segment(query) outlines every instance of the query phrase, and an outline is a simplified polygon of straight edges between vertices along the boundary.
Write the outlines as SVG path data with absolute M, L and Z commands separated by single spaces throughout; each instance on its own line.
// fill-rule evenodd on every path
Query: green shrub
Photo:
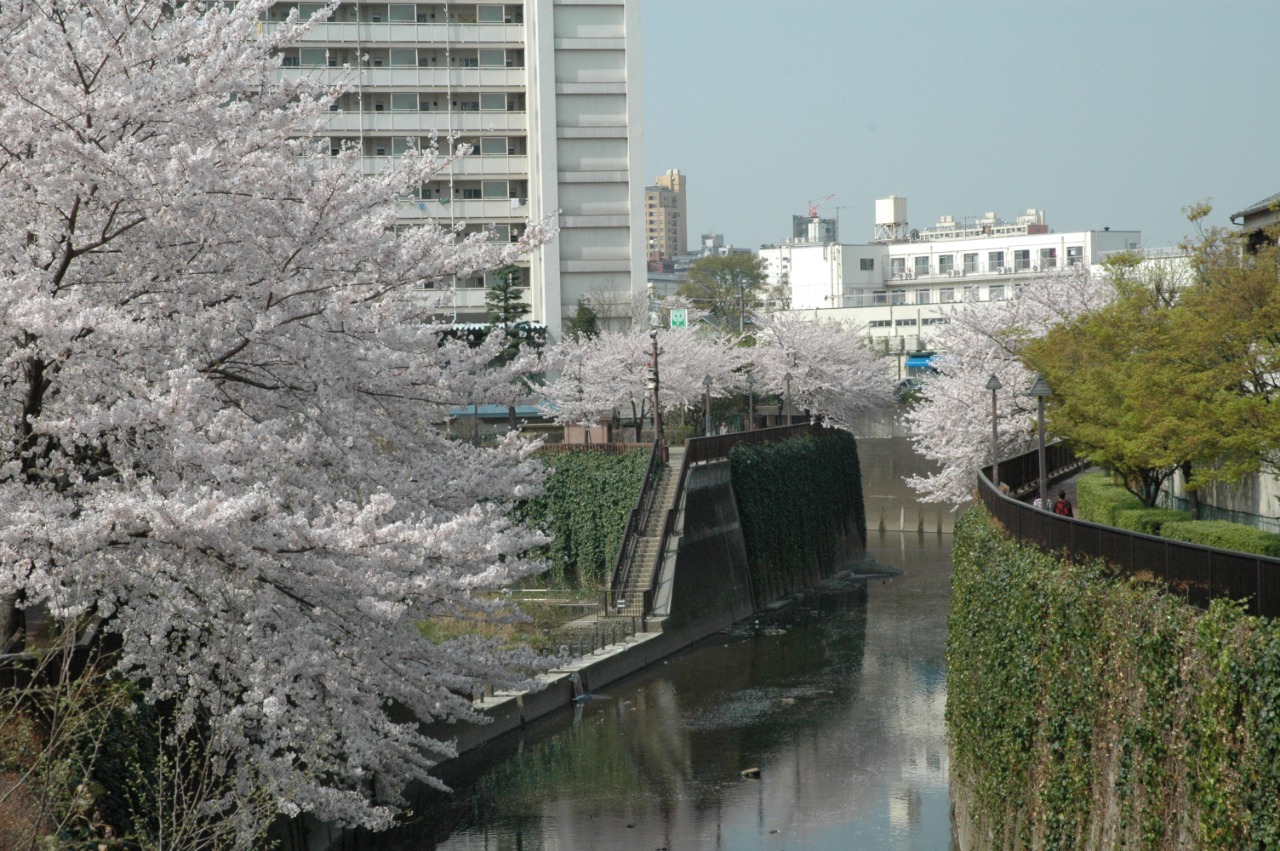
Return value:
M 952 746 L 952 784 L 973 807 L 957 814 L 973 836 L 991 837 L 984 847 L 1096 848 L 1098 836 L 1110 836 L 1108 847 L 1143 849 L 1190 847 L 1206 849 L 1280 848 L 1280 638 L 1280 621 L 1248 617 L 1237 604 L 1217 600 L 1206 613 L 1187 606 L 1154 586 L 1115 581 L 1091 566 L 1067 563 L 1007 539 L 981 507 L 964 515 L 956 526 L 947 645 L 948 690 L 947 719 Z
M 1092 472 L 1080 476 L 1077 481 L 1077 516 L 1082 519 L 1101 524 L 1115 526 L 1118 513 L 1122 511 L 1139 510 L 1146 508 L 1142 501 L 1113 481 L 1106 473 Z
M 1266 532 L 1250 526 L 1223 521 L 1204 521 L 1186 520 L 1181 522 L 1167 523 L 1163 526 L 1161 534 L 1168 538 L 1216 548 L 1263 555 L 1271 555 L 1280 552 L 1280 534 Z
M 544 494 L 521 504 L 516 511 L 527 526 L 550 533 L 554 540 L 537 554 L 548 558 L 554 581 L 576 588 L 597 588 L 609 581 L 629 512 L 635 507 L 650 456 L 650 449 L 639 449 L 616 455 L 590 451 L 543 454 L 540 459 L 552 469 L 546 480 Z
M 757 603 L 763 605 L 832 572 L 842 541 L 853 535 L 856 543 L 865 548 L 866 523 L 856 439 L 844 431 L 815 437 L 808 436 L 780 442 L 736 445 L 729 453 L 733 486 Z
M 1113 525 L 1119 528 L 1156 536 L 1160 536 L 1162 527 L 1165 523 L 1190 521 L 1191 517 L 1190 513 L 1171 509 L 1151 508 L 1125 509 L 1115 512 L 1115 521 Z

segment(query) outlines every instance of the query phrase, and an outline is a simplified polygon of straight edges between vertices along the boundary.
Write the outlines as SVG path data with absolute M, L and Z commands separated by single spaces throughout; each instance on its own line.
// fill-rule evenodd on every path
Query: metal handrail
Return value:
M 1192 605 L 1206 609 L 1212 600 L 1222 598 L 1245 600 L 1249 614 L 1267 617 L 1280 617 L 1280 559 L 1208 547 L 1099 524 L 1038 509 L 996 488 L 991 482 L 989 465 L 978 472 L 978 495 L 988 510 L 1014 540 L 1035 545 L 1047 553 L 1063 553 L 1074 562 L 1103 559 L 1117 575 L 1159 582 Z M 1038 464 L 1034 452 L 999 462 L 1000 481 L 1016 495 L 1036 479 L 1027 475 L 1027 470 L 1035 468 L 1038 477 Z M 1059 443 L 1052 468 L 1060 470 L 1060 477 L 1070 474 L 1078 466 L 1062 462 L 1076 459 L 1069 446 Z
M 637 498 L 635 507 L 629 512 L 627 522 L 620 540 L 611 585 L 613 592 L 610 596 L 615 601 L 624 593 L 632 556 L 639 532 L 651 508 L 654 490 L 661 471 L 663 454 L 661 442 L 655 440 L 652 446 L 650 456 L 642 486 Z M 615 602 L 614 607 L 619 605 Z
M 689 469 L 692 464 L 727 459 L 730 451 L 734 446 L 745 444 L 749 445 L 781 441 L 808 434 L 816 436 L 835 430 L 813 423 L 803 423 L 755 430 L 693 438 L 686 441 L 684 454 L 678 476 L 673 505 L 667 511 L 658 546 L 659 559 L 663 558 L 670 539 L 674 534 Z M 652 612 L 653 602 L 661 571 L 656 569 L 651 576 L 649 588 L 643 590 L 643 612 L 646 617 Z

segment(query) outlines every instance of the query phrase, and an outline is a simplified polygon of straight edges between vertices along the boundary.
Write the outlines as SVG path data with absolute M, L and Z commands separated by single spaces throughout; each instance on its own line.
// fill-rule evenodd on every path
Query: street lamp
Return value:
M 709 373 L 704 376 L 703 382 L 704 388 L 705 410 L 705 435 L 711 436 L 711 401 L 710 390 L 713 383 L 713 380 Z
M 994 487 L 999 488 L 998 455 L 997 405 L 996 392 L 1003 386 L 997 375 L 992 373 L 985 387 L 990 390 L 992 395 L 992 414 L 991 418 L 992 430 L 991 456 L 992 460 L 992 482 Z
M 1037 415 L 1039 475 L 1039 488 L 1040 504 L 1042 508 L 1047 508 L 1047 484 L 1044 411 L 1044 399 L 1053 394 L 1047 382 L 1041 376 L 1036 375 L 1035 380 L 1028 391 L 1028 395 L 1037 398 Z
M 754 419 L 753 392 L 756 381 L 752 372 L 748 371 L 746 381 L 748 388 L 748 400 L 749 404 L 748 419 L 748 426 L 747 430 L 754 430 Z
M 661 410 L 659 402 L 659 365 L 658 328 L 653 328 L 650 332 L 652 347 L 651 355 L 652 361 L 651 374 L 649 378 L 649 386 L 652 392 L 652 403 L 655 442 L 662 444 L 662 431 Z
M 792 374 L 788 371 L 784 376 L 785 390 L 783 410 L 787 417 L 786 422 L 787 426 L 791 424 L 791 416 L 790 411 L 791 403 L 790 399 L 791 393 L 790 386 L 793 378 Z

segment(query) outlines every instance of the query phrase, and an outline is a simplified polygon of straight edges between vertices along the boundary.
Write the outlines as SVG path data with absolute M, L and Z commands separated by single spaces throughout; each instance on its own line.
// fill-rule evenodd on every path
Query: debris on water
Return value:
M 584 693 L 579 695 L 578 695 L 573 699 L 575 703 L 583 703 L 591 701 L 613 699 L 606 695 L 591 693 Z
M 789 706 L 796 704 L 796 699 L 789 697 L 783 697 L 779 702 L 783 705 Z
M 760 776 L 760 769 L 757 767 L 753 767 L 742 770 L 740 773 L 743 778 L 754 779 L 758 779 Z

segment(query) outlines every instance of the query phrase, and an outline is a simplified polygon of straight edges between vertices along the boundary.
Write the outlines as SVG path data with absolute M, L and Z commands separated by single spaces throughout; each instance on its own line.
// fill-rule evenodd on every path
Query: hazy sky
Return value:
M 789 237 L 791 215 L 804 212 L 808 202 L 835 193 L 820 212 L 839 217 L 842 242 L 871 240 L 876 197 L 907 196 L 911 227 L 928 228 L 940 215 L 979 216 L 988 210 L 1009 221 L 1030 207 L 1043 209 L 1053 230 L 1139 229 L 1146 247 L 1173 245 L 1190 230 L 1181 209 L 1194 201 L 1212 200 L 1214 223 L 1280 190 L 1280 0 L 952 0 L 948 2 L 834 0 L 642 0 L 645 181 L 676 167 L 688 177 L 690 244 L 703 232 L 721 232 L 731 244 L 754 248 Z

